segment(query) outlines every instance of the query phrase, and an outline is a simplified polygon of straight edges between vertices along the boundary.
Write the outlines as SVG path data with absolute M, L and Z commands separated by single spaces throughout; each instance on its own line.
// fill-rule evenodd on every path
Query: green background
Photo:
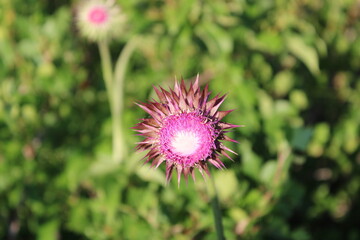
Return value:
M 241 143 L 225 145 L 239 153 L 234 162 L 223 159 L 227 169 L 212 171 L 219 193 L 226 239 L 268 239 L 317 240 L 360 239 L 360 161 L 359 140 L 360 126 L 360 2 L 353 0 L 332 1 L 288 0 L 264 1 L 238 0 L 165 0 L 140 0 L 118 1 L 128 18 L 128 23 L 123 35 L 110 45 L 114 60 L 128 39 L 136 35 L 141 36 L 142 41 L 131 58 L 126 76 L 125 93 L 124 132 L 128 153 L 123 164 L 118 166 L 111 165 L 111 118 L 101 72 L 97 46 L 81 38 L 75 25 L 74 15 L 76 2 L 55 0 L 0 0 L 0 239 L 77 239 L 216 239 L 207 183 L 198 174 L 196 183 L 182 181 L 179 189 L 175 179 L 166 187 L 164 166 L 154 169 L 142 165 L 141 158 L 144 154 L 134 153 L 135 143 L 141 139 L 130 128 L 147 115 L 133 103 L 147 100 L 154 96 L 152 85 L 173 86 L 174 77 L 191 79 L 199 72 L 202 84 L 209 83 L 214 97 L 218 92 L 229 94 L 220 110 L 236 109 L 223 121 L 246 125 L 227 134 Z

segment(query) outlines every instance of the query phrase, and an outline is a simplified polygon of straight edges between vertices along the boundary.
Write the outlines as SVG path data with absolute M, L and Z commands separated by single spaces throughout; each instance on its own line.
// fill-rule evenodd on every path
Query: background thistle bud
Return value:
M 96 41 L 107 40 L 120 34 L 123 26 L 126 20 L 126 18 L 121 9 L 115 2 L 114 0 L 91 0 L 87 1 L 83 0 L 78 6 L 76 10 L 76 22 L 81 35 L 91 41 Z

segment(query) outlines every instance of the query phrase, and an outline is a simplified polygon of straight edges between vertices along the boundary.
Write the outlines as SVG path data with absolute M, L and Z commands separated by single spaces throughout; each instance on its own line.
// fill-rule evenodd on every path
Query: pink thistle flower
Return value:
M 125 16 L 122 12 L 120 8 L 116 5 L 114 0 L 83 0 L 77 8 L 77 24 L 81 34 L 89 40 L 94 41 L 106 40 L 116 35 L 121 29 L 123 24 L 126 20 Z
M 161 102 L 152 101 L 148 103 L 136 104 L 150 115 L 150 118 L 143 119 L 133 128 L 146 138 L 137 144 L 137 150 L 142 151 L 149 150 L 145 157 L 146 162 L 152 161 L 152 167 L 158 168 L 161 163 L 166 162 L 166 179 L 168 183 L 171 178 L 173 170 L 177 171 L 178 184 L 180 184 L 181 173 L 183 174 L 186 181 L 190 173 L 195 182 L 194 169 L 198 169 L 204 178 L 204 173 L 210 175 L 207 164 L 210 163 L 217 168 L 221 169 L 225 167 L 223 163 L 220 159 L 220 155 L 223 155 L 230 159 L 232 159 L 224 150 L 235 153 L 221 142 L 222 140 L 238 142 L 224 135 L 229 129 L 241 126 L 223 122 L 220 120 L 232 111 L 217 111 L 227 95 L 216 96 L 212 99 L 208 100 L 210 93 L 208 90 L 208 84 L 202 91 L 199 86 L 199 77 L 198 75 L 196 81 L 190 85 L 190 89 L 186 89 L 184 81 L 182 79 L 180 86 L 176 81 L 174 89 L 167 91 L 160 87 L 160 89 L 153 87 Z

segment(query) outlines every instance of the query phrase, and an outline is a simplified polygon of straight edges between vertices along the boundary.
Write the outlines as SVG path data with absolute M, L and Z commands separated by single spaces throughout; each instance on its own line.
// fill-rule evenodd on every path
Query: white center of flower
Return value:
M 199 146 L 199 139 L 198 137 L 194 132 L 190 131 L 180 131 L 175 134 L 175 135 L 171 141 L 171 145 L 173 148 L 173 152 L 178 154 L 182 156 L 188 156 L 196 152 Z

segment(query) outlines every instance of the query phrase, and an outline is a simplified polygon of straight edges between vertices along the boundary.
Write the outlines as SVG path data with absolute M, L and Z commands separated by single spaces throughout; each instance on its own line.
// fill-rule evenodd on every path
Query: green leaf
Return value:
M 51 220 L 51 221 L 44 223 L 46 224 L 41 225 L 38 231 L 38 234 L 37 239 L 40 240 L 57 240 L 58 238 L 58 230 L 59 224 L 58 220 Z
M 274 81 L 274 92 L 279 96 L 283 96 L 287 94 L 292 88 L 294 84 L 295 77 L 293 73 L 293 72 L 286 70 L 284 71 L 282 71 L 276 74 L 273 81 Z
M 314 47 L 310 46 L 309 45 L 305 43 L 304 38 L 301 37 L 297 35 L 292 35 L 292 34 L 286 36 L 286 45 L 289 51 L 296 57 L 305 64 L 308 69 L 313 75 L 317 75 L 320 72 L 319 67 L 319 62 L 318 55 Z
M 210 22 L 204 22 L 195 29 L 195 30 L 199 37 L 203 40 L 207 47 L 209 52 L 212 54 L 216 55 L 223 54 L 228 54 L 232 52 L 233 48 L 233 40 L 229 34 L 223 29 L 219 26 Z
M 293 148 L 300 150 L 305 151 L 313 133 L 313 129 L 311 128 L 300 128 L 293 130 L 293 136 L 290 143 Z
M 242 157 L 242 169 L 244 173 L 250 177 L 258 181 L 260 168 L 261 161 L 259 157 L 253 152 L 249 143 L 247 142 L 242 142 L 240 146 L 241 153 Z
M 215 177 L 215 182 L 218 194 L 221 201 L 227 201 L 231 200 L 232 196 L 237 192 L 238 186 L 238 182 L 235 173 L 232 171 L 217 171 L 215 174 L 214 179 Z
M 270 184 L 270 186 L 272 182 L 277 168 L 277 162 L 273 160 L 271 161 L 267 161 L 263 166 L 260 173 L 260 177 L 262 181 L 266 184 Z

